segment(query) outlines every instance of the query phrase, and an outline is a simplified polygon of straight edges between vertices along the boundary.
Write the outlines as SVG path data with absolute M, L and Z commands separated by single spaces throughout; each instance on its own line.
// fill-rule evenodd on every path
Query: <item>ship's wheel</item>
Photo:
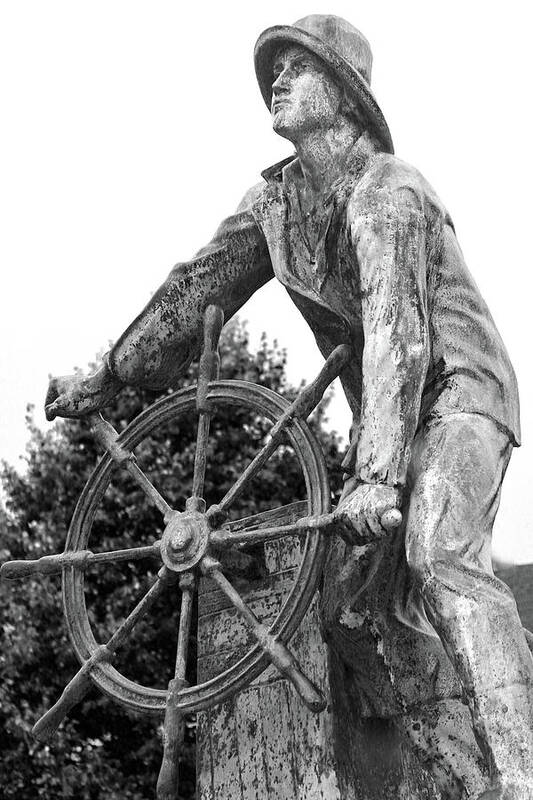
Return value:
M 287 645 L 312 601 L 321 573 L 325 551 L 325 531 L 335 526 L 330 507 L 330 492 L 323 452 L 305 421 L 350 357 L 350 348 L 342 344 L 331 353 L 317 378 L 291 403 L 267 388 L 244 381 L 218 381 L 219 361 L 217 346 L 223 323 L 222 310 L 210 305 L 205 314 L 204 342 L 197 385 L 167 396 L 139 415 L 120 435 L 98 413 L 91 416 L 93 434 L 106 451 L 88 481 L 75 509 L 64 552 L 34 561 L 13 561 L 2 565 L 2 577 L 12 579 L 38 574 L 62 573 L 64 609 L 68 631 L 81 666 L 53 707 L 34 725 L 33 734 L 43 742 L 50 738 L 71 708 L 81 701 L 93 684 L 115 700 L 133 710 L 164 714 L 164 754 L 157 788 L 159 800 L 173 800 L 178 794 L 178 762 L 185 714 L 206 709 L 244 688 L 272 662 L 292 683 L 304 703 L 316 713 L 326 705 L 320 690 L 305 676 Z M 185 678 L 194 594 L 202 575 L 211 578 L 246 622 L 255 644 L 236 664 L 203 684 L 189 685 Z M 274 622 L 268 627 L 260 621 L 229 580 L 221 565 L 225 550 L 264 542 L 296 533 L 304 537 L 301 561 L 295 582 Z M 289 440 L 305 480 L 309 514 L 294 524 L 248 530 L 233 529 L 227 522 L 229 510 L 283 441 Z M 114 655 L 126 644 L 134 626 L 165 593 L 181 592 L 181 600 L 174 676 L 165 690 L 145 687 L 125 677 L 113 665 Z M 243 407 L 272 421 L 269 438 L 219 502 L 207 508 L 203 496 L 211 417 L 220 407 Z M 164 517 L 162 538 L 148 546 L 94 553 L 89 543 L 94 517 L 116 469 L 125 469 Z M 84 588 L 86 566 L 147 558 L 159 558 L 161 565 L 155 582 L 105 644 L 98 643 L 90 626 Z M 192 493 L 181 510 L 172 507 L 140 468 L 133 450 L 159 426 L 197 410 L 198 424 Z

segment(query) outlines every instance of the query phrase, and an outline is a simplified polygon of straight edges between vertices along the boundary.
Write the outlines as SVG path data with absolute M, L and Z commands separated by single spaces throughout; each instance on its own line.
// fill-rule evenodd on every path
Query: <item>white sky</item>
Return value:
M 0 4 L 0 104 L 3 120 L 0 130 L 0 262 L 2 266 L 0 381 L 0 454 L 14 463 L 25 444 L 24 413 L 26 401 L 42 405 L 49 374 L 71 373 L 73 365 L 85 366 L 108 340 L 117 338 L 177 261 L 186 259 L 210 238 L 222 217 L 232 212 L 247 188 L 259 180 L 260 170 L 290 153 L 290 145 L 274 135 L 253 74 L 252 53 L 256 38 L 266 26 L 290 23 L 304 14 L 324 11 L 346 17 L 369 37 L 374 53 L 373 87 L 390 126 L 398 155 L 424 172 L 452 213 L 466 259 L 493 313 L 515 365 L 521 391 L 524 446 L 513 454 L 495 535 L 495 555 L 508 560 L 533 561 L 533 510 L 528 507 L 533 449 L 533 381 L 527 320 L 531 318 L 531 116 L 531 29 L 527 17 L 528 4 L 519 0 L 502 3 L 455 0 L 446 3 L 372 0 L 359 4 L 332 0 L 317 8 L 305 0 L 271 0 L 267 3 L 188 3 L 128 0 L 38 0 L 10 0 Z M 240 315 L 249 319 L 254 342 L 263 330 L 289 348 L 289 375 L 293 381 L 314 376 L 321 362 L 310 333 L 280 286 L 271 283 L 250 301 Z M 332 425 L 345 434 L 350 420 L 340 394 L 331 411 Z

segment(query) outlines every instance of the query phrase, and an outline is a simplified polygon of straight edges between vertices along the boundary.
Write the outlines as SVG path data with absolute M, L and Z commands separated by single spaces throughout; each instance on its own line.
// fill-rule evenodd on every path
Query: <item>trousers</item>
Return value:
M 457 413 L 426 422 L 418 431 L 413 443 L 401 529 L 388 537 L 360 547 L 347 545 L 338 536 L 330 545 L 321 600 L 322 628 L 330 650 L 332 693 L 345 697 L 359 716 L 392 720 L 432 777 L 443 800 L 478 797 L 492 789 L 503 793 L 486 796 L 533 799 L 533 661 L 510 589 L 494 575 L 491 564 L 491 533 L 500 498 L 501 486 L 513 447 L 507 435 L 489 418 L 476 414 Z

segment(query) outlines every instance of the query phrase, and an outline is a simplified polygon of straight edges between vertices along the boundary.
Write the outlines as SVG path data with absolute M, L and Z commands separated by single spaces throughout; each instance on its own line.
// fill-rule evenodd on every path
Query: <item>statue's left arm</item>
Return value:
M 361 285 L 364 344 L 362 363 L 362 404 L 355 473 L 360 481 L 404 488 L 411 446 L 418 423 L 422 393 L 426 378 L 430 354 L 427 301 L 425 221 L 420 199 L 412 188 L 400 188 L 389 192 L 364 215 L 354 221 Z
M 345 493 L 345 506 L 351 508 L 351 519 L 369 534 L 379 535 L 379 515 L 389 508 L 399 506 L 407 472 L 412 442 L 418 423 L 421 402 L 430 356 L 426 276 L 426 229 L 421 197 L 412 187 L 389 188 L 377 188 L 366 204 L 359 203 L 351 209 L 350 229 L 360 273 L 361 305 L 364 340 L 362 359 L 362 385 L 361 412 L 353 480 Z

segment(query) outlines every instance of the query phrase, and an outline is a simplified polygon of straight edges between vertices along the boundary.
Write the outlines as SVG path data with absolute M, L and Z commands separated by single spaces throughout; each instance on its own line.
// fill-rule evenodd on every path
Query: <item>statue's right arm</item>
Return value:
M 45 407 L 48 420 L 58 416 L 78 417 L 106 406 L 125 384 L 149 388 L 165 388 L 173 385 L 199 351 L 205 307 L 213 303 L 222 306 L 226 321 L 264 284 L 274 276 L 265 239 L 251 212 L 251 204 L 262 188 L 257 186 L 247 194 L 234 215 L 223 221 L 210 244 L 200 250 L 192 260 L 176 265 L 145 308 L 120 337 L 106 357 L 101 369 L 92 376 L 69 376 L 51 379 Z

